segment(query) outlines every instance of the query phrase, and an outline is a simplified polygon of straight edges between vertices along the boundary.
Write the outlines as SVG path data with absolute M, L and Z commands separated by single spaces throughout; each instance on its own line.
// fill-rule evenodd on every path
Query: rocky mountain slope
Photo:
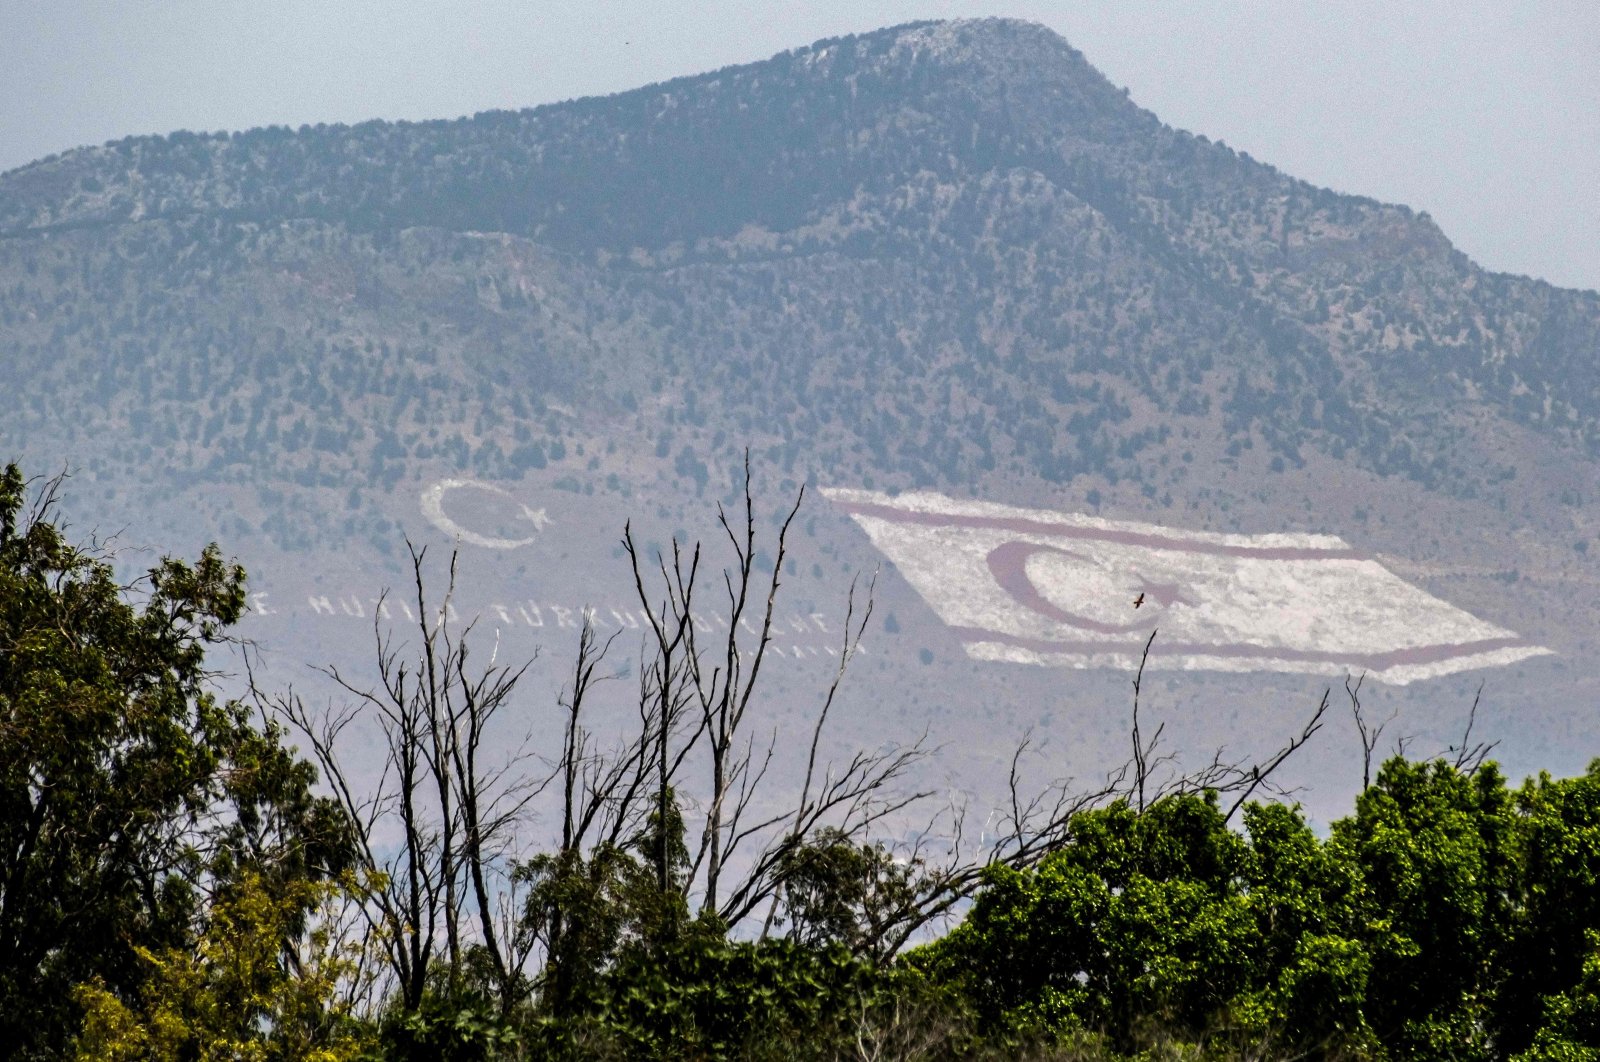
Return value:
M 643 513 L 668 535 L 727 492 L 746 447 L 775 494 L 802 482 L 893 490 L 911 488 L 1225 530 L 1335 530 L 1451 600 L 1552 644 L 1571 662 L 1600 630 L 1586 552 L 1600 525 L 1600 296 L 1478 269 L 1422 213 L 1316 188 L 1141 110 L 1059 37 L 1034 24 L 989 20 L 911 25 L 813 45 L 765 61 L 601 98 L 454 120 L 135 138 L 50 158 L 0 176 L 0 375 L 9 396 L 0 447 L 37 470 L 74 465 L 87 512 L 174 547 L 216 536 L 270 578 L 315 568 L 392 571 L 401 532 L 432 533 L 418 517 L 418 492 L 442 477 L 466 477 L 553 505 L 550 545 L 478 557 L 486 571 L 587 571 L 615 561 L 591 550 L 596 523 Z M 907 646 L 884 683 L 951 690 L 908 653 L 949 648 L 909 590 L 887 585 Z M 841 517 L 811 527 L 818 598 L 873 556 Z M 1518 704 L 1541 702 L 1555 671 L 1508 683 Z M 509 507 L 479 515 L 509 539 L 526 529 Z M 1030 699 L 1059 679 L 1009 677 Z M 1539 732 L 1564 742 L 1574 722 L 1562 716 Z

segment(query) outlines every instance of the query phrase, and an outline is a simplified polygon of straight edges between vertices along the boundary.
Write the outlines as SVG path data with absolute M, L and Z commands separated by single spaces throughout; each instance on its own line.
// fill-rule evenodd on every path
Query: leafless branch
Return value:
M 1391 713 L 1388 718 L 1375 725 L 1365 716 L 1360 698 L 1360 691 L 1366 677 L 1364 673 L 1352 683 L 1348 674 L 1343 682 L 1362 748 L 1363 768 L 1362 791 L 1370 787 L 1374 752 L 1384 730 L 1397 716 L 1397 710 Z
M 1455 769 L 1469 775 L 1476 773 L 1493 750 L 1499 744 L 1498 740 L 1490 742 L 1473 742 L 1472 735 L 1484 687 L 1484 683 L 1480 682 L 1470 708 L 1462 737 L 1459 743 L 1448 748 L 1446 754 L 1455 754 L 1451 764 Z

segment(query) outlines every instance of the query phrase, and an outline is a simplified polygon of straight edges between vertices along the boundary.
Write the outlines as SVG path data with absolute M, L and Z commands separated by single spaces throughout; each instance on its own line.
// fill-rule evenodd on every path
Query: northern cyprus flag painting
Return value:
M 1147 667 L 1191 670 L 1362 673 L 1396 685 L 1470 669 L 1510 664 L 1548 651 L 1410 585 L 1336 536 L 1307 534 L 1238 535 L 1175 530 L 1153 525 L 952 499 L 929 493 L 889 495 L 833 488 L 823 494 L 852 517 L 957 635 L 973 658 L 1079 668 L 1136 666 L 1150 631 L 1159 630 Z

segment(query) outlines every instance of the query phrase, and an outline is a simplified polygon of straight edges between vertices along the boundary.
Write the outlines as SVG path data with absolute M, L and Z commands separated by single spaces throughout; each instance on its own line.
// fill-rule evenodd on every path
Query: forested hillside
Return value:
M 1485 495 L 1518 464 L 1486 440 L 1485 418 L 1530 426 L 1573 460 L 1586 460 L 1600 434 L 1600 297 L 1482 271 L 1459 255 L 1424 214 L 1314 188 L 1140 110 L 1058 37 L 1030 24 L 991 21 L 913 26 L 819 44 L 763 62 L 605 98 L 459 120 L 131 139 L 42 161 L 0 179 L 4 340 L 30 415 L 7 432 L 10 446 L 61 435 L 90 461 L 161 446 L 178 477 L 385 485 L 419 462 L 503 476 L 530 470 L 575 441 L 616 440 L 690 474 L 735 446 L 769 447 L 809 472 L 912 486 L 1128 479 L 1166 499 L 1193 493 L 1193 460 L 1296 467 L 1314 453 L 1453 495 Z M 109 433 L 137 447 L 96 447 Z

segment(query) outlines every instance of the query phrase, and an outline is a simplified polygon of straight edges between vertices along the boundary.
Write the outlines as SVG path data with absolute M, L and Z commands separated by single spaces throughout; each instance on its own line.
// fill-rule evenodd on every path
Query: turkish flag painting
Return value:
M 959 500 L 923 493 L 892 496 L 861 490 L 829 489 L 824 496 L 851 516 L 978 659 L 1073 667 L 1136 668 L 1150 631 L 1159 629 L 1147 666 L 1153 669 L 1358 673 L 1398 685 L 1469 669 L 1505 665 L 1550 651 L 1417 589 L 1335 536 L 1307 534 L 1238 535 L 1175 530 L 1154 525 Z

